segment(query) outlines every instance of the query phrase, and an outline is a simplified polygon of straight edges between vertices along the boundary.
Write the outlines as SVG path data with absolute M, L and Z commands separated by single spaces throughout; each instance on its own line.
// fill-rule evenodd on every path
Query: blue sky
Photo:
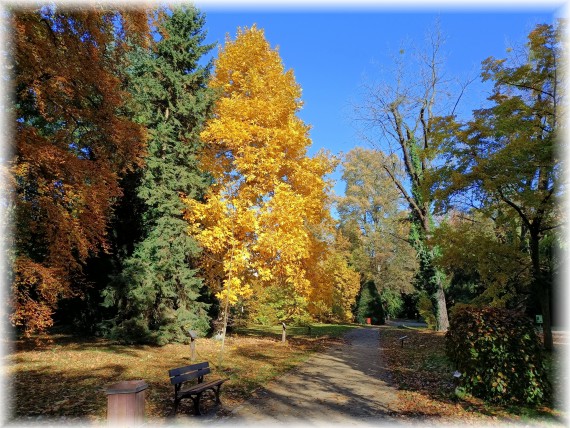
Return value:
M 207 42 L 223 43 L 227 33 L 234 40 L 238 27 L 249 27 L 254 24 L 264 29 L 266 37 L 273 48 L 277 45 L 286 69 L 293 69 L 297 82 L 302 86 L 304 107 L 298 116 L 312 126 L 311 135 L 313 144 L 308 153 L 313 154 L 323 147 L 335 154 L 348 151 L 355 146 L 367 146 L 357 137 L 353 124 L 351 103 L 358 103 L 362 85 L 365 80 L 377 78 L 381 67 L 390 67 L 392 55 L 398 52 L 403 41 L 408 40 L 421 43 L 427 31 L 439 20 L 441 30 L 446 40 L 443 50 L 446 59 L 445 72 L 448 77 L 457 77 L 463 80 L 479 74 L 481 61 L 490 56 L 505 58 L 507 47 L 524 43 L 529 32 L 537 23 L 552 23 L 563 11 L 553 3 L 519 10 L 513 7 L 499 9 L 453 10 L 446 7 L 399 10 L 393 8 L 369 7 L 351 9 L 345 5 L 339 9 L 323 8 L 264 8 L 260 5 L 243 8 L 198 2 L 197 6 L 206 14 Z M 485 101 L 490 86 L 481 85 L 478 78 L 462 101 L 463 111 L 469 112 Z M 331 176 L 337 183 L 334 189 L 337 194 L 343 194 L 344 188 L 339 170 Z

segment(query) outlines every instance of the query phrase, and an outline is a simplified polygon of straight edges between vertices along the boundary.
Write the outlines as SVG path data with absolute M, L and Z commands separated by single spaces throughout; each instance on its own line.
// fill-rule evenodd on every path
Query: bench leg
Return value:
M 201 415 L 199 403 L 200 403 L 200 399 L 202 394 L 200 391 L 195 397 L 193 396 L 191 397 L 194 403 L 194 411 L 195 415 Z
M 220 392 L 221 384 L 217 386 L 215 390 L 216 404 L 220 405 L 221 404 L 220 397 Z

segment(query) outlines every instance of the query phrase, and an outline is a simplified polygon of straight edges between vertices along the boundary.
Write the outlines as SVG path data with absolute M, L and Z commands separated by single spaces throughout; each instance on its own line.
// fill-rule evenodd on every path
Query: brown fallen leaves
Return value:
M 561 417 L 561 412 L 548 407 L 533 409 L 493 406 L 471 397 L 460 400 L 455 395 L 455 384 L 453 378 L 454 368 L 445 355 L 445 334 L 423 329 L 416 329 L 391 326 L 382 326 L 380 332 L 380 346 L 384 363 L 392 382 L 399 390 L 401 413 L 397 416 L 407 419 L 435 419 L 443 423 L 471 423 L 475 424 L 488 423 L 513 423 L 518 424 L 524 421 L 532 420 L 533 424 L 541 421 L 552 423 Z M 402 348 L 399 338 L 407 336 Z
M 169 369 L 190 364 L 190 345 L 172 344 L 161 347 L 141 345 L 122 345 L 103 339 L 84 339 L 63 335 L 43 335 L 36 340 L 16 341 L 12 351 L 8 350 L 4 358 L 4 370 L 11 387 L 5 407 L 6 416 L 22 421 L 52 420 L 72 422 L 77 421 L 104 421 L 106 417 L 106 387 L 121 380 L 143 379 L 150 385 L 146 392 L 145 414 L 149 418 L 162 418 L 170 416 L 173 408 L 173 389 L 169 382 L 167 373 Z M 245 336 L 240 334 L 227 338 L 222 366 L 218 367 L 220 342 L 213 339 L 199 338 L 196 345 L 197 361 L 209 361 L 212 368 L 212 378 L 228 376 L 231 380 L 223 385 L 222 394 L 223 406 L 215 408 L 215 412 L 222 414 L 248 398 L 255 389 L 306 360 L 313 351 L 321 350 L 340 340 L 327 337 L 291 337 L 285 345 L 276 337 Z M 182 415 L 192 415 L 191 399 L 179 408 Z M 206 400 L 206 405 L 213 405 Z

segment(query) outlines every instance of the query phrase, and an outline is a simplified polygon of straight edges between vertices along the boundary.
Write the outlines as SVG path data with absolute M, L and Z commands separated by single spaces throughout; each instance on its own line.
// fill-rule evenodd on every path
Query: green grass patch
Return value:
M 399 328 L 408 330 L 421 331 L 425 330 L 432 331 L 432 330 L 426 327 L 412 326 L 404 325 L 400 325 Z
M 332 339 L 341 337 L 350 330 L 358 327 L 357 325 L 343 324 L 326 324 L 316 323 L 309 326 L 286 326 L 286 334 L 287 338 L 327 338 Z M 259 325 L 234 328 L 232 334 L 257 337 L 282 338 L 282 325 L 267 326 Z

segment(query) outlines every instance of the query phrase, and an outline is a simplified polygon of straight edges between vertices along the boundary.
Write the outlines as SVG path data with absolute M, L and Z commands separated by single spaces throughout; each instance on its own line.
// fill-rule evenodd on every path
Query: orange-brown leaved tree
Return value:
M 15 9 L 9 12 L 13 31 L 14 103 L 15 134 L 10 168 L 15 185 L 13 193 L 15 230 L 12 293 L 12 324 L 23 327 L 26 333 L 44 329 L 52 325 L 52 314 L 60 299 L 80 292 L 82 263 L 90 256 L 107 247 L 106 228 L 114 201 L 122 195 L 118 180 L 122 174 L 140 164 L 144 150 L 145 130 L 131 120 L 125 108 L 128 98 L 121 69 L 128 36 L 133 42 L 144 44 L 149 36 L 146 11 L 123 11 L 100 8 L 65 10 L 55 6 L 45 6 L 39 9 Z

